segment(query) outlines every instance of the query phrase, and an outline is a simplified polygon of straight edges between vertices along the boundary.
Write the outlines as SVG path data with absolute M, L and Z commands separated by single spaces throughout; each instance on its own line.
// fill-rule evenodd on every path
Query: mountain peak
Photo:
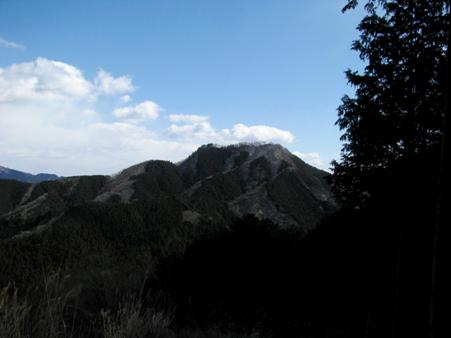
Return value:
M 249 214 L 253 214 L 261 218 L 268 218 L 281 225 L 300 225 L 305 228 L 313 227 L 322 215 L 334 209 L 335 203 L 325 179 L 329 174 L 307 164 L 279 144 L 265 143 L 243 143 L 227 146 L 221 146 L 210 144 L 202 146 L 185 160 L 178 164 L 179 172 L 188 188 L 187 192 L 192 199 L 209 201 L 217 198 L 235 215 L 240 217 Z
M 185 179 L 193 182 L 206 177 L 223 172 L 227 172 L 243 165 L 247 167 L 252 163 L 258 159 L 266 161 L 268 167 L 271 172 L 273 177 L 283 168 L 295 168 L 300 166 L 305 168 L 310 167 L 310 170 L 326 173 L 316 168 L 310 166 L 294 155 L 290 151 L 279 144 L 269 143 L 241 143 L 237 144 L 225 146 L 211 144 L 204 145 L 200 147 L 186 159 L 178 164 L 180 170 Z

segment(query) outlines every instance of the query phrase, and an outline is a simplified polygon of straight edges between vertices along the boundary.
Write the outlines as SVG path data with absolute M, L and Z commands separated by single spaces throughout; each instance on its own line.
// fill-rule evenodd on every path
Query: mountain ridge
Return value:
M 261 219 L 268 219 L 283 227 L 299 227 L 306 232 L 314 228 L 323 216 L 335 210 L 336 204 L 325 180 L 329 174 L 306 163 L 278 144 L 240 144 L 225 146 L 209 144 L 200 147 L 184 160 L 176 164 L 168 161 L 154 160 L 147 161 L 131 166 L 112 176 L 76 176 L 24 185 L 10 199 L 9 203 L 0 209 L 0 219 L 9 224 L 30 224 L 19 228 L 30 231 L 65 214 L 72 207 L 89 203 L 125 204 L 166 199 L 175 199 L 183 208 L 180 216 L 182 221 L 190 223 L 207 222 L 223 226 L 228 224 L 234 218 L 251 214 Z M 4 196 L 12 195 L 12 191 L 7 191 Z M 14 228 L 11 233 L 20 234 Z
M 23 182 L 30 183 L 38 183 L 43 181 L 54 180 L 60 178 L 59 176 L 54 174 L 44 173 L 33 174 L 13 169 L 1 166 L 0 167 L 0 179 L 12 179 Z

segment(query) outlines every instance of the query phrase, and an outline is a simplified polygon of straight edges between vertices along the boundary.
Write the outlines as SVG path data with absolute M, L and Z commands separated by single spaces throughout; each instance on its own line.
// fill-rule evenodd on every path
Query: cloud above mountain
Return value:
M 246 141 L 292 143 L 295 137 L 291 132 L 266 125 L 247 125 L 237 121 L 231 128 L 216 128 L 207 115 L 172 114 L 164 115 L 165 111 L 160 104 L 149 99 L 139 102 L 134 102 L 133 95 L 138 89 L 129 75 L 115 76 L 100 67 L 91 80 L 77 67 L 64 62 L 40 58 L 32 61 L 14 64 L 0 69 L 0 156 L 3 165 L 35 171 L 53 171 L 62 175 L 105 173 L 112 173 L 134 163 L 154 158 L 176 161 L 182 159 L 203 143 L 225 144 Z
M 92 101 L 97 95 L 95 85 L 85 78 L 80 70 L 75 67 L 65 63 L 39 58 L 34 61 L 12 65 L 6 68 L 0 68 L 0 103 L 10 103 L 19 104 L 33 102 L 43 102 L 76 101 L 80 100 L 87 101 Z
M 147 119 L 152 120 L 157 119 L 162 109 L 159 105 L 154 102 L 150 101 L 145 101 L 133 106 L 127 106 L 115 109 L 113 112 L 113 115 L 118 118 L 123 119 L 132 123 L 140 122 Z
M 95 85 L 99 92 L 108 95 L 113 95 L 124 94 L 133 92 L 136 88 L 132 83 L 132 79 L 128 76 L 122 76 L 115 78 L 109 73 L 103 70 L 104 69 L 99 69 L 97 73 L 96 77 L 94 81 Z
M 130 76 L 121 76 L 116 78 L 102 69 L 99 69 L 93 81 L 91 81 L 85 77 L 81 70 L 73 66 L 66 63 L 50 60 L 43 58 L 37 58 L 35 61 L 15 64 L 5 68 L 0 68 L 0 102 L 22 103 L 25 102 L 44 102 L 48 101 L 52 103 L 63 101 L 79 102 L 92 102 L 102 95 L 107 96 L 121 95 L 128 94 L 135 91 L 135 87 L 132 83 Z
M 182 139 L 195 139 L 199 140 L 226 144 L 247 141 L 271 142 L 290 143 L 294 141 L 294 136 L 291 132 L 264 125 L 247 126 L 241 123 L 235 124 L 232 128 L 228 129 L 227 128 L 218 130 L 213 127 L 208 116 L 196 115 L 170 115 L 169 120 L 173 122 L 167 130 L 168 134 L 174 137 Z
M 319 153 L 315 152 L 301 153 L 303 152 L 293 151 L 292 153 L 303 160 L 304 161 L 316 167 L 321 169 L 326 170 L 328 169 L 323 162 L 321 158 Z

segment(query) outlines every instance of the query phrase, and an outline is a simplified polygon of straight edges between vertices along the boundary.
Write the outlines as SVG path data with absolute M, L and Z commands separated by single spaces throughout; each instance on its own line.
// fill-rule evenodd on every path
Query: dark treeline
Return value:
M 147 288 L 157 294 L 165 293 L 176 310 L 174 323 L 179 326 L 204 327 L 218 326 L 226 330 L 232 328 L 247 332 L 253 328 L 277 337 L 426 337 L 428 333 L 432 253 L 433 219 L 434 221 L 438 154 L 428 153 L 398 165 L 381 177 L 378 186 L 380 191 L 362 209 L 344 208 L 324 221 L 319 227 L 306 236 L 291 229 L 281 229 L 267 222 L 248 217 L 233 224 L 230 229 L 208 235 L 189 246 L 183 256 L 169 256 L 158 264 L 156 277 L 148 281 Z

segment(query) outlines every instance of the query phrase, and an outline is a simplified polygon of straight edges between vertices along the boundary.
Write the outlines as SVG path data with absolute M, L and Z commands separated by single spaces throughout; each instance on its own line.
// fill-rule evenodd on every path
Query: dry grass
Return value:
M 30 322 L 30 314 L 31 306 L 28 304 L 26 299 L 21 299 L 18 295 L 18 290 L 11 284 L 0 290 L 0 337 L 7 338 L 19 338 L 30 337 L 31 329 L 29 326 Z
M 167 337 L 169 338 L 177 336 L 169 328 L 171 321 L 169 316 L 161 312 L 154 312 L 150 310 L 143 310 L 138 300 L 134 299 L 130 299 L 129 301 L 122 303 L 116 313 L 112 313 L 106 310 L 101 310 L 104 338 L 124 338 L 145 337 L 162 338 Z
M 143 307 L 139 299 L 128 295 L 120 304 L 112 309 L 102 309 L 92 317 L 88 323 L 78 320 L 83 310 L 75 306 L 80 290 L 76 288 L 67 288 L 62 273 L 57 273 L 46 275 L 41 286 L 30 292 L 21 293 L 14 285 L 9 285 L 0 290 L 0 338 L 73 338 L 78 337 L 133 338 L 147 337 L 158 338 L 192 338 L 196 337 L 215 338 L 230 338 L 234 337 L 251 338 L 262 337 L 258 334 L 244 335 L 233 333 L 222 333 L 218 330 L 212 329 L 187 329 L 179 331 L 175 331 L 171 328 L 172 314 Z

